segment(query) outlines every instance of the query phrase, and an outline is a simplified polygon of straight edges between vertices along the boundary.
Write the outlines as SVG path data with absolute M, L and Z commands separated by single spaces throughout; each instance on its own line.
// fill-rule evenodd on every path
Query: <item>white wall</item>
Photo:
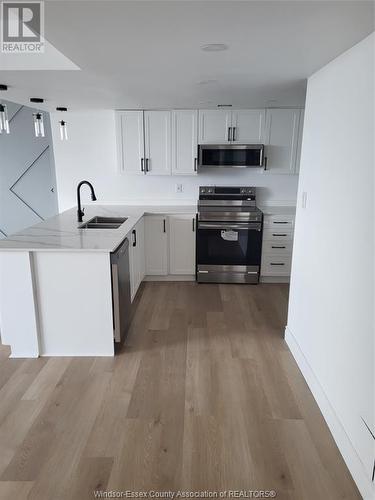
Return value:
M 297 193 L 298 176 L 261 174 L 250 170 L 229 169 L 225 172 L 218 170 L 214 173 L 195 176 L 172 177 L 168 176 L 156 177 L 119 174 L 117 166 L 114 111 L 103 110 L 67 114 L 69 141 L 65 142 L 60 140 L 57 122 L 62 117 L 55 113 L 51 116 L 53 132 L 55 159 L 60 212 L 76 204 L 76 185 L 81 179 L 93 181 L 99 201 L 104 202 L 156 203 L 162 201 L 166 203 L 187 203 L 196 202 L 198 195 L 198 186 L 207 184 L 242 185 L 248 184 L 261 187 L 258 192 L 259 202 L 274 202 L 294 204 Z M 183 183 L 183 193 L 176 193 L 176 183 Z
M 288 320 L 286 338 L 330 426 L 337 443 L 363 495 L 370 497 L 370 476 L 375 455 L 374 444 L 360 417 L 364 417 L 374 429 L 374 212 L 374 47 L 375 39 L 373 34 L 313 75 L 308 82 L 294 246 Z M 304 210 L 301 203 L 303 191 L 307 193 L 307 206 Z

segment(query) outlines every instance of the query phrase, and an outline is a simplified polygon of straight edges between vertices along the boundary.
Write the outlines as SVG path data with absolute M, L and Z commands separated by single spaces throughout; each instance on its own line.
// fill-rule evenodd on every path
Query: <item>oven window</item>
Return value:
M 223 231 L 223 229 L 198 229 L 197 240 L 197 263 L 201 265 L 260 265 L 262 235 L 261 231 L 242 229 L 238 229 L 231 231 Z
M 261 149 L 216 149 L 202 148 L 201 153 L 201 164 L 204 166 L 237 166 L 241 167 L 252 166 L 260 166 L 261 162 Z

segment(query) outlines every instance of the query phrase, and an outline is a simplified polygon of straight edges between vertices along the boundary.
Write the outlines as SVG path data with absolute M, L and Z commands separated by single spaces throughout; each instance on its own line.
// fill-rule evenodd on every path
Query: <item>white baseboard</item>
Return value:
M 374 487 L 366 473 L 364 466 L 342 424 L 323 389 L 312 368 L 303 353 L 295 337 L 287 326 L 285 330 L 285 340 L 303 375 L 314 397 L 344 460 L 364 500 L 369 500 L 374 499 Z
M 91 352 L 79 353 L 76 352 L 72 353 L 42 353 L 41 352 L 40 357 L 89 357 L 114 357 L 115 354 L 114 351 L 110 351 L 112 352 L 94 353 L 96 352 L 89 353 Z
M 143 281 L 152 282 L 170 281 L 171 282 L 188 282 L 195 281 L 195 275 L 174 275 L 158 276 L 148 275 L 146 276 L 145 276 Z
M 195 281 L 195 275 L 172 275 L 160 276 L 146 275 L 143 281 L 152 282 L 168 281 L 175 282 L 188 282 Z M 260 283 L 290 283 L 290 276 L 260 276 Z
M 26 359 L 24 358 L 31 359 L 35 359 L 39 357 L 39 353 L 31 352 L 14 352 L 16 353 L 11 353 L 9 356 L 10 359 Z

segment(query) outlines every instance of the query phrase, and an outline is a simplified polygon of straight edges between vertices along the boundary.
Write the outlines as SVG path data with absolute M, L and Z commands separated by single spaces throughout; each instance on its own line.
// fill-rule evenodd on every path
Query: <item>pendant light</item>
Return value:
M 35 113 L 33 113 L 34 121 L 34 125 L 35 137 L 45 137 L 44 123 L 43 114 L 39 112 Z
M 63 119 L 59 121 L 60 139 L 63 141 L 67 141 L 68 139 L 67 126 L 67 122 Z M 67 112 L 67 107 L 57 107 L 56 110 L 57 111 L 63 112 Z
M 40 138 L 44 138 L 45 136 L 44 120 L 43 113 L 39 111 L 33 113 L 34 125 L 35 137 Z M 43 103 L 45 99 L 39 98 L 30 98 L 30 102 L 33 103 Z
M 0 134 L 4 133 L 4 132 L 8 134 L 10 133 L 9 122 L 7 110 L 7 106 L 4 104 L 0 102 Z M 7 85 L 0 84 L 0 91 L 7 91 L 8 88 Z

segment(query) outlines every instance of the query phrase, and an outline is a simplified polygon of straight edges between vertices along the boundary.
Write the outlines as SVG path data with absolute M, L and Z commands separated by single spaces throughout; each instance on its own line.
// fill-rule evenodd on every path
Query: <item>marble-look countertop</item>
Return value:
M 78 251 L 111 252 L 115 250 L 133 228 L 143 215 L 152 214 L 164 214 L 195 213 L 197 209 L 196 205 L 167 205 L 163 206 L 119 205 L 103 205 L 91 204 L 85 206 L 85 213 L 82 224 L 77 222 L 77 207 L 73 208 L 38 224 L 28 228 L 0 241 L 0 251 Z M 117 229 L 81 229 L 79 226 L 96 216 L 128 217 L 127 221 Z

